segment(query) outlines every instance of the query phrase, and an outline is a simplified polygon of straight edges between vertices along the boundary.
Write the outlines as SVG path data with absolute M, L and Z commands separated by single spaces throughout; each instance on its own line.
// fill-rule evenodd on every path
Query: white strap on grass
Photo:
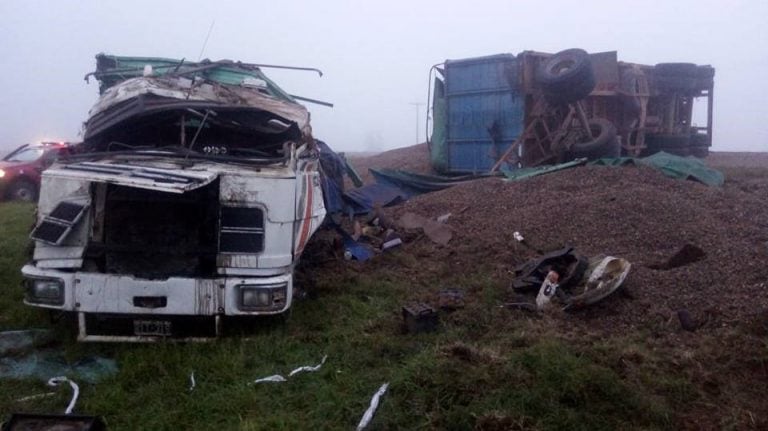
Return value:
M 374 415 L 377 409 L 379 402 L 380 398 L 385 394 L 388 388 L 388 383 L 384 383 L 373 396 L 370 403 L 369 408 L 365 412 L 358 425 L 356 429 L 358 431 L 360 431 L 367 427 Z
M 324 355 L 320 363 L 314 366 L 305 366 L 299 367 L 291 371 L 288 376 L 289 378 L 301 372 L 315 372 L 319 370 L 325 362 L 327 358 L 327 355 Z M 288 380 L 281 375 L 277 374 L 258 379 L 249 384 L 255 384 L 267 382 L 284 382 Z
M 73 395 L 71 400 L 64 413 L 67 415 L 71 414 L 74 408 L 76 402 L 79 396 L 79 386 L 74 382 L 65 377 L 66 376 L 52 377 L 47 383 L 50 386 L 58 386 L 63 383 L 68 382 L 73 390 Z
M 319 370 L 325 362 L 327 358 L 327 355 L 325 355 L 319 364 L 315 366 L 304 366 L 297 368 L 293 370 L 289 373 L 289 377 L 291 377 L 301 372 L 315 372 Z
M 267 382 L 284 382 L 287 380 L 281 375 L 275 374 L 277 375 L 274 375 L 258 379 L 252 382 L 252 384 L 255 384 Z

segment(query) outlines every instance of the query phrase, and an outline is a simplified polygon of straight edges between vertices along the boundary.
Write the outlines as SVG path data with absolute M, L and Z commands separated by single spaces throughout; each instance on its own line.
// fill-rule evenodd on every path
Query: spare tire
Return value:
M 615 126 L 608 120 L 600 118 L 594 118 L 589 121 L 589 125 L 593 138 L 585 142 L 576 142 L 571 147 L 571 153 L 576 157 L 598 158 L 603 156 L 603 154 L 615 154 L 615 149 L 617 145 L 616 134 L 617 132 Z
M 693 78 L 697 76 L 698 72 L 698 68 L 696 64 L 690 63 L 660 63 L 655 65 L 654 71 L 657 76 L 676 77 L 685 77 Z
M 540 63 L 536 73 L 536 80 L 544 92 L 546 97 L 550 102 L 559 103 L 571 103 L 582 99 L 589 95 L 596 85 L 594 74 L 589 54 L 581 49 L 574 48 L 559 52 L 547 58 Z
M 671 91 L 694 92 L 698 85 L 698 77 L 699 73 L 697 65 L 690 63 L 660 63 L 655 66 L 654 71 L 656 85 L 659 89 Z

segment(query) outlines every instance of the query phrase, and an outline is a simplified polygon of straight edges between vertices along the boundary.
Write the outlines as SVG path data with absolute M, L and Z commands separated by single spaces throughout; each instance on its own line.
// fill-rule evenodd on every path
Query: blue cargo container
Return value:
M 434 121 L 430 150 L 433 167 L 439 172 L 449 174 L 461 174 L 487 172 L 523 131 L 525 98 L 518 79 L 518 63 L 516 57 L 510 53 L 490 56 L 446 61 L 442 70 L 443 80 L 437 79 L 435 83 L 433 110 Z

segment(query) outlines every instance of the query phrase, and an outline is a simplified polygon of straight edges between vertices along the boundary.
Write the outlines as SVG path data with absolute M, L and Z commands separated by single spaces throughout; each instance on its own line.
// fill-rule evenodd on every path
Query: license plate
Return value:
M 137 336 L 171 336 L 171 321 L 155 320 L 134 320 L 134 334 Z

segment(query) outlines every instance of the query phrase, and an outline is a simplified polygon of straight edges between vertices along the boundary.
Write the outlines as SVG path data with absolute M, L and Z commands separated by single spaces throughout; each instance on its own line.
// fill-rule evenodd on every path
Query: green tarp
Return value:
M 650 166 L 659 170 L 668 176 L 678 179 L 689 179 L 697 181 L 710 186 L 722 186 L 724 183 L 724 175 L 720 172 L 714 169 L 707 167 L 702 160 L 694 157 L 683 157 L 674 155 L 664 152 L 659 152 L 644 158 L 634 158 L 628 157 L 599 159 L 590 163 L 596 165 L 617 166 L 621 166 L 629 164 L 640 164 Z
M 659 152 L 644 158 L 623 157 L 615 158 L 603 158 L 590 162 L 591 165 L 616 166 L 622 166 L 631 164 L 649 166 L 659 170 L 667 176 L 678 179 L 688 179 L 697 181 L 710 186 L 722 186 L 724 182 L 724 175 L 720 172 L 707 166 L 700 159 L 693 157 L 683 157 L 663 152 Z M 502 173 L 511 181 L 519 180 L 553 172 L 585 164 L 587 159 L 578 159 L 573 161 L 556 165 L 549 165 L 530 168 L 524 168 L 512 170 L 508 169 L 502 169 Z

